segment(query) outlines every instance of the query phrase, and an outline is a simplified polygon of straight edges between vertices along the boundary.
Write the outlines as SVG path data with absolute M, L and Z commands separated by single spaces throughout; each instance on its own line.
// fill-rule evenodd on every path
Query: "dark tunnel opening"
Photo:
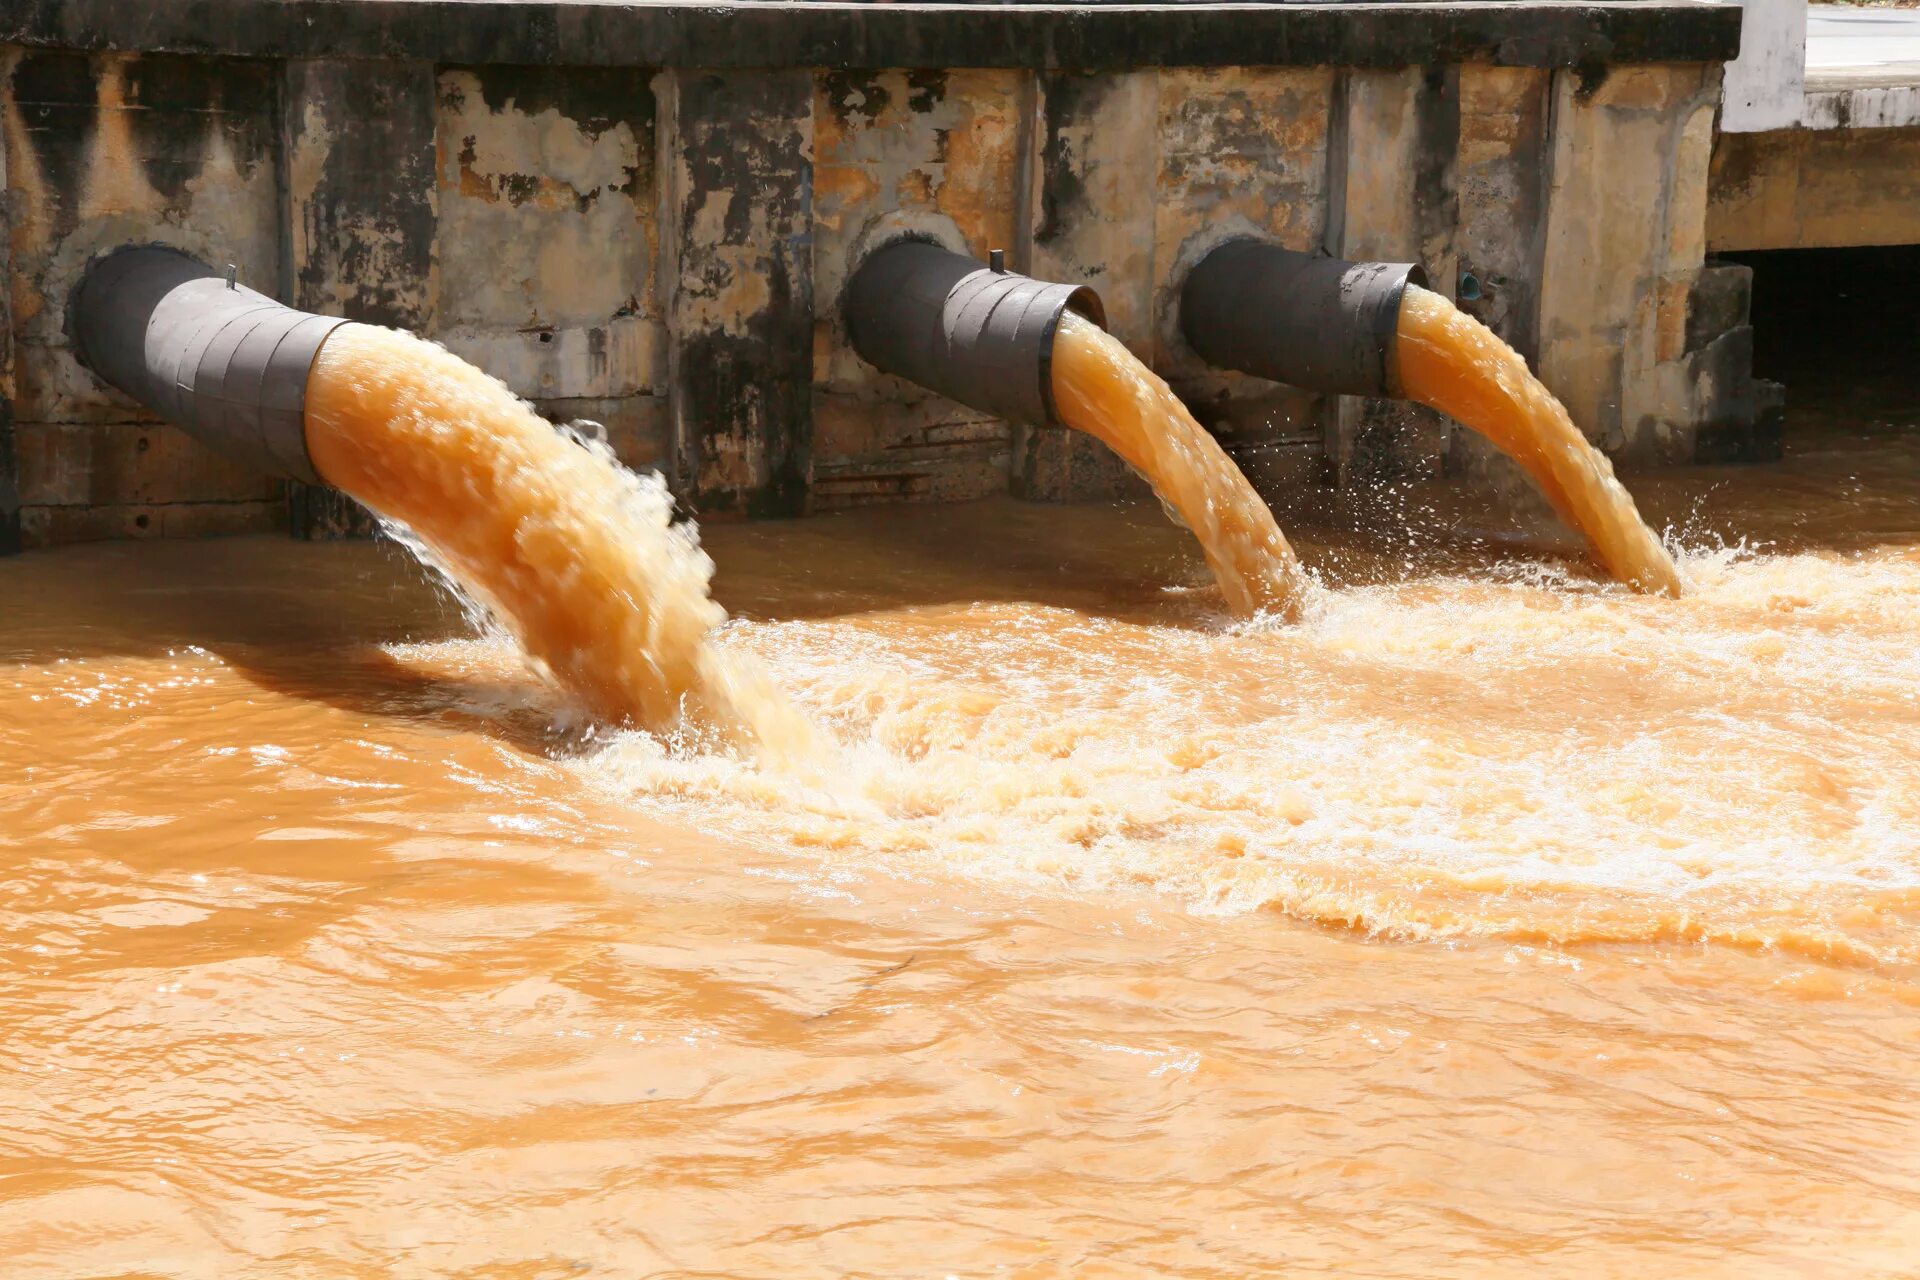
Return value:
M 1790 432 L 1920 429 L 1920 286 L 1920 245 L 1885 246 L 1757 251 L 1719 255 L 1725 260 L 1749 266 L 1753 272 L 1751 319 L 1754 330 L 1754 375 L 1785 384 Z

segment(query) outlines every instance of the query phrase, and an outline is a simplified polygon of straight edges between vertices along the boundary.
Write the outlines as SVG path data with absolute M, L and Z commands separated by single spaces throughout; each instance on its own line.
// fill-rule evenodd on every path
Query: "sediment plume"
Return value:
M 1560 517 L 1584 536 L 1596 560 L 1615 578 L 1644 593 L 1679 596 L 1683 587 L 1672 557 L 1639 515 L 1632 498 L 1616 477 L 1608 459 L 1583 436 L 1559 401 L 1528 369 L 1521 356 L 1486 327 L 1434 292 L 1409 284 L 1399 314 L 1397 368 L 1401 389 L 1407 397 L 1439 410 L 1490 440 L 1527 472 Z

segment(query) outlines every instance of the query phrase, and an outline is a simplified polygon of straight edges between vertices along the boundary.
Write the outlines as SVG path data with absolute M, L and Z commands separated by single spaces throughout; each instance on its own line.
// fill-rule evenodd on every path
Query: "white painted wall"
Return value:
M 1803 106 L 1806 58 L 1807 0 L 1741 0 L 1744 14 L 1740 57 L 1726 66 L 1721 129 L 1728 132 L 1752 132 L 1791 127 L 1799 122 Z

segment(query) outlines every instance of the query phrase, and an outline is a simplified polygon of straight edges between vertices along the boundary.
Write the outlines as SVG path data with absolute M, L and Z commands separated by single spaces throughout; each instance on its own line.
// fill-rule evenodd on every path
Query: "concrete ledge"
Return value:
M 1052 5 L 1048 4 L 675 3 L 496 0 L 0 0 L 0 42 L 42 47 L 286 58 L 378 58 L 446 63 L 713 68 L 877 68 L 1019 67 L 1099 70 L 1143 66 L 1331 65 L 1385 67 L 1454 63 L 1595 68 L 1608 64 L 1720 61 L 1739 52 L 1740 8 L 1685 0 L 1537 0 L 1533 3 Z
M 1903 62 L 1864 67 L 1827 70 L 1807 75 L 1801 127 L 1817 130 L 1859 128 L 1899 128 L 1920 125 L 1920 62 Z
M 1920 243 L 1920 127 L 1862 127 L 1843 129 L 1794 128 L 1762 133 L 1721 135 L 1714 149 L 1708 194 L 1707 239 L 1711 251 L 1824 248 Z

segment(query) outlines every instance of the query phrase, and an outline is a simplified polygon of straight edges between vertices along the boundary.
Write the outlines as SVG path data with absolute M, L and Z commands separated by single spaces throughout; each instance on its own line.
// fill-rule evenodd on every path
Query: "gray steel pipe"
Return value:
M 1251 238 L 1219 245 L 1193 269 L 1182 288 L 1180 326 L 1189 345 L 1208 363 L 1319 392 L 1381 397 L 1399 396 L 1394 358 L 1400 302 L 1408 284 L 1426 285 L 1425 271 L 1415 263 L 1352 262 L 1297 252 Z
M 1043 282 L 988 266 L 925 241 L 899 240 L 874 251 L 858 266 L 847 287 L 843 311 L 853 347 L 867 362 L 980 411 L 1032 426 L 1057 423 L 1051 385 L 1051 349 L 1061 316 L 1069 308 L 1104 327 L 1104 310 L 1097 295 L 1087 287 Z
M 184 253 L 157 245 L 119 248 L 90 264 L 74 294 L 68 316 L 68 332 L 80 361 L 102 379 L 197 438 L 270 474 L 320 484 L 305 443 L 304 406 L 308 374 L 324 341 L 344 320 L 301 312 L 228 280 Z

